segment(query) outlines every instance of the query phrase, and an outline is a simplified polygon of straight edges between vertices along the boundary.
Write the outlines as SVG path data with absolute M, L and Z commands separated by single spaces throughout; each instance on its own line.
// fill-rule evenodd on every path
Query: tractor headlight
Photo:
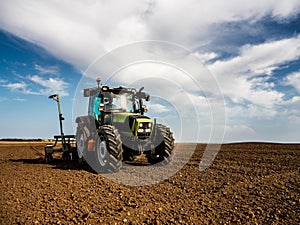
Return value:
M 153 124 L 152 123 L 147 121 L 142 121 L 144 122 L 140 121 L 142 122 L 138 123 L 137 130 L 137 132 L 136 130 L 138 136 L 141 137 L 148 137 L 151 133 Z

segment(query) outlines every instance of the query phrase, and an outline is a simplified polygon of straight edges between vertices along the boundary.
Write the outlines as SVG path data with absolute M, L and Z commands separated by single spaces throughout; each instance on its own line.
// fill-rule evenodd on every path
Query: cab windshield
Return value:
M 108 97 L 104 97 L 104 99 L 105 111 L 112 112 L 134 112 L 134 107 L 133 96 L 130 94 L 125 93 L 117 95 L 112 94 Z

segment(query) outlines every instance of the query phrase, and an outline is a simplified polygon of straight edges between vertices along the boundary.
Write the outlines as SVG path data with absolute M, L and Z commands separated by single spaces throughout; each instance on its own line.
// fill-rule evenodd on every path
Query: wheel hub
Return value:
M 84 145 L 84 139 L 83 135 L 80 135 L 79 141 L 77 147 L 77 153 L 79 158 L 81 159 L 83 157 Z
M 106 141 L 101 141 L 99 145 L 99 147 L 97 151 L 98 158 L 101 166 L 105 166 L 107 162 L 106 155 L 107 157 L 107 150 Z

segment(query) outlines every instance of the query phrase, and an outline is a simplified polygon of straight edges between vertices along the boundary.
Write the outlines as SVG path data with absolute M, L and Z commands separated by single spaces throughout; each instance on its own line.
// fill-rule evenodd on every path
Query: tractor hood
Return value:
M 112 120 L 112 124 L 118 129 L 120 133 L 127 136 L 131 136 L 133 135 L 139 137 L 149 137 L 153 129 L 154 124 L 152 120 L 148 117 L 143 115 L 132 113 L 114 113 L 113 116 Z
M 127 119 L 128 121 L 129 117 L 135 116 L 138 114 L 132 113 L 114 113 L 113 116 L 113 123 L 125 123 Z

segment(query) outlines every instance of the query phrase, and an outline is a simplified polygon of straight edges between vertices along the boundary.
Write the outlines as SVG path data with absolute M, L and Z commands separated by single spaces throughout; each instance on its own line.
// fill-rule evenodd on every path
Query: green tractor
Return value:
M 142 101 L 149 101 L 150 95 L 144 92 L 142 87 L 138 92 L 135 88 L 113 87 L 99 85 L 101 80 L 97 77 L 98 86 L 91 88 L 84 89 L 84 97 L 89 97 L 88 116 L 81 116 L 76 118 L 77 128 L 76 134 L 77 150 L 77 160 L 81 163 L 85 161 L 97 172 L 101 173 L 114 172 L 119 171 L 123 164 L 123 161 L 133 161 L 139 155 L 145 155 L 149 163 L 153 164 L 160 163 L 164 166 L 171 161 L 173 156 L 174 142 L 173 134 L 169 128 L 161 124 L 157 124 L 155 119 L 153 120 L 143 114 L 148 111 Z

